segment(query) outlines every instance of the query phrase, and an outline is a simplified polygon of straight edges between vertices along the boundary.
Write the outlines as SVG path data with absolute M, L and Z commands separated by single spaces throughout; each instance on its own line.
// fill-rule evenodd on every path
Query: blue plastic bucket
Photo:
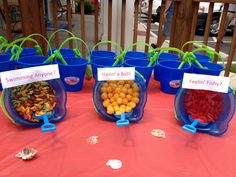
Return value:
M 165 53 L 161 53 L 158 58 L 158 60 L 155 67 L 154 68 L 154 79 L 158 81 L 160 81 L 159 65 L 160 60 L 161 61 L 168 60 L 179 60 L 180 56 L 176 54 L 164 52 Z
M 181 82 L 183 78 L 184 73 L 191 73 L 191 65 L 190 65 L 186 63 L 184 65 L 181 69 L 178 69 L 179 66 L 181 62 L 179 61 L 169 60 L 165 60 L 167 61 L 160 61 L 159 64 L 159 71 L 161 76 L 160 79 L 160 87 L 162 92 L 169 94 L 176 94 L 181 85 Z
M 207 62 L 211 60 L 209 56 L 202 54 L 198 53 L 194 53 L 195 56 L 198 61 L 200 62 L 204 61 L 202 62 L 206 61 Z
M 68 58 L 64 58 L 68 65 L 66 65 L 62 64 L 60 60 L 56 61 L 57 64 L 58 62 L 59 67 L 60 77 L 65 87 L 66 91 L 72 92 L 79 91 L 83 88 L 84 79 L 85 75 L 86 67 L 89 61 L 83 58 L 73 57 L 66 57 Z
M 210 62 L 200 62 L 201 65 L 205 67 L 207 67 L 207 70 L 206 68 L 202 68 L 198 67 L 195 63 L 192 65 L 192 72 L 198 74 L 214 75 L 217 76 L 221 73 L 220 72 L 224 70 L 224 67 L 223 66 L 216 63 Z
M 91 61 L 91 65 L 94 79 L 97 81 L 97 68 L 101 68 L 114 67 L 119 67 L 124 63 L 120 62 L 115 66 L 112 66 L 115 61 L 115 59 L 107 58 L 96 58 L 92 60 Z
M 136 51 L 128 51 L 125 56 L 125 60 L 128 59 L 148 59 L 148 54 L 144 52 Z
M 14 70 L 14 61 L 12 61 L 14 60 L 10 61 L 11 56 L 6 54 L 0 54 L 0 72 L 12 70 Z M 2 85 L 0 81 L 0 90 L 2 90 Z
M 44 63 L 44 61 L 49 57 L 43 56 L 24 56 L 26 57 L 21 57 L 17 60 L 16 64 L 17 62 L 17 67 L 20 68 L 25 68 L 38 66 L 50 64 L 50 62 Z
M 103 50 L 94 50 L 90 52 L 91 56 L 91 60 L 95 59 L 96 58 L 109 58 L 114 59 L 116 57 L 116 53 L 112 52 L 113 51 Z
M 235 97 L 233 92 L 229 87 L 229 89 L 228 93 L 221 93 L 221 94 L 223 98 L 223 109 L 221 113 L 215 122 L 210 123 L 206 126 L 196 126 L 197 130 L 198 131 L 210 134 L 211 135 L 218 136 L 224 134 L 227 130 L 229 126 L 229 124 L 234 115 L 236 106 Z M 186 112 L 185 104 L 184 103 L 185 101 L 186 89 L 181 88 L 176 95 L 174 103 L 175 111 L 176 118 L 182 122 L 184 124 L 191 124 L 191 122 L 188 117 L 188 115 Z
M 145 81 L 146 87 L 148 87 L 149 82 L 152 72 L 152 71 L 155 66 L 155 64 L 151 66 L 148 67 L 149 62 L 151 61 L 143 59 L 136 60 L 138 59 L 127 59 L 126 61 L 125 59 L 124 66 L 127 67 L 135 67 L 136 72 L 137 71 L 144 77 Z
M 61 47 L 60 52 L 63 57 L 71 57 L 75 56 L 75 54 L 73 50 L 74 49 L 66 48 L 62 48 Z M 59 49 L 56 48 L 52 49 L 52 53 L 56 50 L 57 50 Z M 48 51 L 48 55 L 51 55 L 51 51 Z
M 20 57 L 29 56 L 37 55 L 37 50 L 33 48 L 30 48 L 24 47 L 22 53 L 21 52 Z M 12 49 L 8 49 L 6 52 L 6 54 L 11 55 L 12 55 L 11 50 Z

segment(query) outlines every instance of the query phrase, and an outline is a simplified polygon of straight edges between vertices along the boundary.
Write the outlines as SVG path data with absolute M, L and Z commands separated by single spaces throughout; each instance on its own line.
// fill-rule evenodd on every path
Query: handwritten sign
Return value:
M 2 85 L 3 89 L 13 87 L 30 83 L 39 81 L 43 81 L 48 80 L 60 78 L 58 66 L 57 64 L 52 64 L 54 65 L 49 65 L 34 67 L 22 69 L 13 70 L 9 71 L 2 72 L 0 73 Z
M 110 68 L 98 68 L 97 72 L 98 76 L 98 81 L 113 80 L 134 80 L 135 78 L 135 68 L 133 67 L 114 67 Z
M 197 89 L 214 91 L 219 92 L 227 93 L 228 91 L 230 80 L 230 78 L 228 77 L 215 76 L 198 74 L 194 74 L 184 73 L 183 81 L 182 84 L 182 88 L 191 89 Z

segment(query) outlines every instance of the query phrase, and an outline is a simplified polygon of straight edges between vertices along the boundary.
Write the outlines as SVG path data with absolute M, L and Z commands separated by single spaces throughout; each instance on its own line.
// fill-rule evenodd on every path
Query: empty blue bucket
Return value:
M 164 61 L 160 61 L 159 64 L 160 80 L 160 88 L 162 92 L 169 94 L 176 94 L 176 93 L 181 86 L 181 82 L 183 78 L 184 73 L 191 73 L 191 65 L 190 65 L 186 63 L 184 65 L 181 69 L 178 69 L 179 66 L 181 62 L 179 61 L 171 60 L 168 60 Z
M 72 92 L 79 91 L 83 88 L 84 79 L 85 75 L 86 67 L 89 61 L 83 58 L 75 57 L 65 57 L 64 60 L 66 61 L 68 65 L 66 65 L 62 64 L 60 60 L 57 60 L 56 63 L 58 63 L 59 67 L 60 77 L 65 87 L 66 91 Z
M 201 65 L 205 67 L 207 67 L 207 70 L 206 68 L 202 68 L 198 67 L 195 63 L 192 65 L 192 72 L 198 74 L 214 75 L 217 76 L 221 73 L 220 72 L 224 70 L 224 67 L 223 66 L 216 63 L 210 62 L 200 62 Z
M 127 59 L 126 61 L 125 59 L 124 66 L 127 67 L 135 67 L 136 72 L 137 71 L 144 77 L 145 81 L 146 87 L 148 87 L 149 82 L 152 72 L 152 71 L 155 66 L 155 64 L 151 66 L 148 66 L 149 62 L 150 62 L 149 60 L 141 59 Z
M 18 59 L 16 63 L 17 63 L 17 67 L 20 68 L 25 68 L 38 66 L 50 64 L 50 62 L 44 63 L 44 61 L 49 57 L 43 56 L 39 56 L 35 55 L 37 56 L 29 56 L 21 57 Z
M 125 56 L 125 60 L 128 59 L 148 59 L 148 54 L 144 52 L 136 51 L 128 51 Z
M 24 47 L 21 54 L 20 53 L 20 57 L 28 56 L 37 55 L 37 50 L 33 48 L 30 48 Z M 12 55 L 11 50 L 12 49 L 8 49 L 6 52 L 6 54 L 11 55 Z
M 205 62 L 210 61 L 210 57 L 206 55 L 198 53 L 194 53 L 195 56 L 198 61 L 200 62 L 204 61 L 202 62 L 207 61 Z
M 14 60 L 10 61 L 11 56 L 6 54 L 0 54 L 0 72 L 12 70 L 14 70 L 14 61 L 12 61 Z M 0 81 L 0 90 L 2 90 L 2 85 Z
M 101 68 L 114 67 L 119 67 L 124 63 L 120 62 L 115 66 L 112 66 L 115 61 L 115 59 L 109 58 L 96 58 L 92 60 L 91 61 L 91 65 L 94 79 L 97 81 L 97 68 Z
M 113 51 L 103 50 L 94 50 L 90 52 L 91 56 L 91 60 L 95 59 L 96 58 L 110 58 L 114 59 L 116 57 L 116 53 L 112 52 Z
M 60 52 L 63 57 L 71 57 L 75 56 L 75 54 L 73 50 L 74 49 L 66 48 L 62 48 L 61 47 Z M 52 53 L 56 50 L 57 50 L 59 49 L 56 48 L 52 49 Z M 48 51 L 48 55 L 51 55 L 51 51 Z
M 165 53 L 161 53 L 158 58 L 158 60 L 155 67 L 154 68 L 154 79 L 158 81 L 160 81 L 159 65 L 160 60 L 161 61 L 170 60 L 175 60 L 175 61 L 179 60 L 180 56 L 176 54 L 164 52 Z

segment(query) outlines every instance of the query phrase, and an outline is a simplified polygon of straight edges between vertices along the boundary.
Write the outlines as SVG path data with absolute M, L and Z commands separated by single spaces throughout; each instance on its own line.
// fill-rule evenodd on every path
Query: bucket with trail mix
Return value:
M 1 99 L 1 103 L 2 109 L 4 113 L 13 123 L 22 125 L 30 127 L 37 127 L 42 125 L 43 121 L 37 118 L 37 116 L 43 116 L 44 114 L 48 115 L 52 115 L 49 121 L 54 123 L 61 121 L 65 117 L 66 113 L 66 101 L 67 97 L 63 85 L 59 79 L 55 79 L 53 80 L 36 82 L 10 88 L 3 90 Z

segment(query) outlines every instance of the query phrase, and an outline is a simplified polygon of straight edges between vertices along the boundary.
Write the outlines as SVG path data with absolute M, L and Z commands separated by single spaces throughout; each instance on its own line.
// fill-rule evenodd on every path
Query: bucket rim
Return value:
M 148 54 L 144 52 L 140 51 L 127 51 L 125 56 L 130 53 L 138 53 L 143 55 L 144 57 L 144 55 L 147 56 L 148 56 Z M 132 57 L 132 56 L 131 55 L 131 57 Z
M 88 60 L 82 57 L 64 57 L 65 60 L 70 59 L 80 60 L 84 62 L 80 64 L 68 64 L 66 65 L 59 62 L 56 61 L 58 60 L 55 60 L 56 64 L 58 64 L 58 65 L 67 67 L 74 66 L 80 66 L 87 65 L 88 64 Z
M 180 69 L 167 66 L 166 66 L 161 63 L 165 63 L 171 61 L 173 64 L 173 62 L 181 64 L 180 63 L 182 62 L 175 60 L 163 60 L 165 61 L 161 61 L 157 64 L 160 64 L 158 65 L 164 68 L 167 68 L 171 70 L 187 70 L 191 68 L 191 67 L 192 66 L 187 63 L 184 64 L 188 66 L 184 68 L 182 68 Z
M 98 52 L 104 52 L 112 54 L 116 56 L 116 53 L 110 50 L 92 50 L 91 52 L 90 50 L 91 56 L 100 56 L 95 54 L 96 55 L 93 55 L 94 51 L 95 53 Z
M 51 62 L 47 62 L 43 63 L 44 62 L 40 63 L 31 63 L 23 62 L 20 60 L 27 58 L 33 58 L 31 57 L 38 58 L 44 58 L 45 61 L 48 57 L 47 56 L 43 56 L 35 55 L 33 56 L 28 56 L 20 57 L 16 62 L 20 64 L 30 65 L 34 66 L 33 65 L 43 64 L 47 64 Z
M 117 59 L 106 57 L 102 57 L 100 58 L 96 58 L 90 61 L 91 65 L 94 65 L 104 67 L 104 65 L 98 64 L 95 62 L 101 60 L 105 60 L 106 58 L 106 61 L 113 61 L 113 64 L 116 60 Z M 124 63 L 122 61 L 118 61 L 120 62 L 115 66 L 110 66 L 113 67 L 120 66 Z
M 206 63 L 212 65 L 218 66 L 220 68 L 216 69 L 210 69 L 202 68 L 198 67 L 194 62 L 192 65 L 193 67 L 199 69 L 204 70 L 217 71 L 222 70 L 220 71 L 224 70 L 224 67 L 223 66 L 213 62 L 209 62 L 205 61 L 207 62 L 203 61 L 205 62 L 200 61 L 199 63 L 203 66 L 206 66 L 204 64 Z M 206 67 L 208 67 L 207 65 Z
M 139 60 L 135 59 L 128 59 L 124 61 L 124 65 L 125 64 L 135 67 L 140 68 L 144 68 L 142 69 L 147 68 L 154 68 L 156 65 L 156 63 L 152 63 L 154 64 L 151 66 L 136 66 L 128 64 L 127 61 L 129 62 L 130 61 L 134 61 L 138 62 L 143 61 L 147 62 L 147 65 L 148 65 L 150 61 L 146 59 L 137 59 Z

